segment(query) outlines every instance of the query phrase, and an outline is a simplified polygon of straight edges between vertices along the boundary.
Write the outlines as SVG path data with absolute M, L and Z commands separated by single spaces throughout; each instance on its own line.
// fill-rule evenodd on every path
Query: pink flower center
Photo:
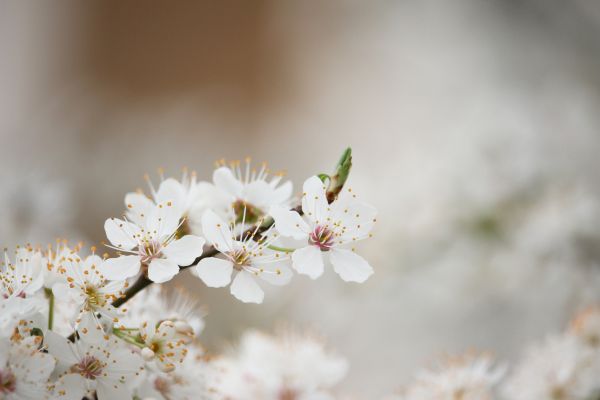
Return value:
M 4 369 L 5 370 L 0 369 L 0 394 L 4 394 L 11 393 L 16 391 L 16 378 L 14 374 L 10 370 Z
M 142 263 L 148 265 L 152 260 L 161 256 L 162 246 L 158 241 L 153 240 L 144 243 L 138 247 L 139 251 L 139 255 Z
M 102 373 L 104 365 L 101 361 L 94 357 L 89 355 L 83 357 L 80 362 L 76 364 L 71 367 L 71 372 L 78 373 L 85 378 L 90 380 L 94 380 L 99 377 Z
M 310 233 L 309 238 L 309 244 L 317 246 L 322 251 L 329 251 L 334 244 L 334 236 L 332 231 L 326 227 L 320 226 L 316 226 L 314 230 Z

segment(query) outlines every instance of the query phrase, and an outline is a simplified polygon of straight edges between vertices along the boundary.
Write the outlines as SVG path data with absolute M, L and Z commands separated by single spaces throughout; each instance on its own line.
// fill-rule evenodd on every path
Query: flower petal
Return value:
M 293 190 L 293 186 L 291 181 L 287 181 L 279 187 L 274 190 L 271 196 L 270 203 L 273 204 L 287 204 L 291 197 Z
M 339 249 L 333 248 L 330 252 L 330 260 L 336 273 L 345 281 L 350 282 L 356 282 L 361 283 L 367 280 L 369 276 L 373 273 L 373 270 L 366 260 L 352 251 L 344 249 Z
M 108 239 L 112 244 L 114 246 L 124 250 L 130 250 L 137 246 L 138 243 L 136 237 L 140 231 L 139 227 L 129 222 L 114 218 L 110 218 L 105 221 L 104 227 Z
M 179 225 L 181 215 L 180 214 L 172 199 L 158 204 L 150 210 L 146 223 L 146 228 L 152 237 L 160 239 L 167 237 L 173 234 Z
M 321 250 L 316 246 L 310 246 L 295 250 L 292 254 L 292 263 L 293 267 L 297 272 L 308 276 L 312 279 L 316 279 L 322 275 L 324 270 L 324 265 Z
M 309 227 L 298 213 L 281 206 L 272 206 L 269 213 L 273 218 L 275 222 L 275 227 L 280 234 L 284 236 L 291 237 L 295 239 L 304 239 L 308 237 Z
M 230 289 L 232 295 L 244 303 L 262 303 L 264 296 L 264 292 L 256 282 L 250 273 L 241 270 L 234 279 Z
M 326 188 L 322 181 L 316 176 L 312 176 L 304 182 L 303 189 L 302 208 L 306 216 L 312 221 L 316 223 L 323 223 L 327 218 L 329 213 L 328 211 L 329 207 L 326 196 Z
M 373 228 L 377 214 L 377 210 L 372 206 L 366 203 L 356 200 L 353 195 L 349 190 L 343 190 L 340 194 L 337 200 L 331 204 L 331 211 L 330 216 L 331 220 L 339 226 L 344 226 L 344 234 L 335 240 L 345 242 L 365 238 Z
M 209 287 L 222 287 L 227 286 L 230 282 L 233 269 L 233 265 L 231 261 L 213 257 L 209 257 L 201 260 L 195 268 L 199 278 Z
M 269 269 L 265 268 L 263 272 L 258 275 L 261 279 L 273 285 L 282 286 L 287 284 L 291 281 L 293 274 L 290 268 L 284 265 L 269 265 Z
M 123 255 L 118 257 L 105 260 L 102 265 L 101 272 L 107 280 L 124 280 L 138 274 L 141 266 L 140 259 L 137 255 Z
M 54 389 L 55 395 L 56 393 L 61 400 L 80 400 L 85 397 L 86 393 L 86 381 L 84 377 L 76 373 L 72 373 L 64 376 L 58 380 Z
M 127 209 L 127 215 L 131 220 L 137 224 L 142 224 L 149 212 L 154 206 L 154 202 L 144 194 L 135 192 L 130 192 L 125 197 L 125 202 Z
M 211 210 L 207 210 L 202 217 L 202 227 L 203 233 L 207 240 L 221 252 L 226 252 L 232 250 L 232 233 L 227 223 L 222 220 L 216 213 Z
M 231 196 L 237 198 L 241 197 L 242 192 L 243 188 L 243 184 L 239 180 L 235 178 L 230 168 L 226 167 L 220 167 L 214 171 L 213 176 L 213 182 L 217 187 L 226 192 Z
M 148 268 L 148 278 L 156 283 L 162 283 L 171 280 L 179 271 L 179 266 L 175 262 L 170 259 L 165 259 L 157 258 L 152 260 Z
M 205 240 L 201 237 L 193 235 L 187 235 L 168 244 L 162 251 L 166 256 L 168 258 L 181 266 L 186 266 L 190 264 L 198 257 L 202 254 L 204 243 L 205 245 Z
M 48 352 L 57 359 L 63 363 L 72 365 L 78 362 L 78 360 L 73 348 L 73 344 L 66 338 L 52 331 L 47 331 L 44 337 L 44 345 Z

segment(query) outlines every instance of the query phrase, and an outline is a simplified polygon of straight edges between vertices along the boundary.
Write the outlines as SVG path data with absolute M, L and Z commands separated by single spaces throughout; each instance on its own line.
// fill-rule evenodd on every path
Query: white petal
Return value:
M 228 193 L 230 196 L 238 198 L 241 197 L 243 186 L 241 182 L 237 179 L 235 177 L 230 169 L 226 167 L 220 167 L 214 171 L 213 176 L 213 183 L 220 189 Z
M 156 203 L 162 203 L 166 202 L 170 200 L 175 202 L 177 207 L 183 207 L 184 205 L 186 194 L 186 190 L 180 182 L 173 178 L 168 178 L 160 183 L 160 185 L 156 194 Z
M 109 280 L 124 280 L 138 274 L 141 266 L 139 256 L 133 255 L 124 255 L 116 258 L 111 258 L 104 261 L 100 269 L 105 278 Z
M 233 262 L 213 257 L 209 257 L 201 260 L 195 268 L 199 278 L 209 287 L 222 287 L 227 286 L 230 282 L 233 269 Z
M 272 206 L 269 213 L 273 218 L 275 222 L 275 227 L 281 235 L 294 238 L 295 239 L 303 239 L 308 237 L 309 227 L 298 213 L 281 206 Z
M 162 283 L 171 280 L 179 271 L 179 267 L 176 263 L 169 259 L 161 259 L 157 258 L 152 260 L 148 268 L 148 278 L 156 283 Z
M 78 360 L 74 351 L 72 343 L 66 338 L 52 331 L 47 331 L 44 337 L 44 345 L 50 354 L 60 361 L 70 365 L 74 364 L 78 362 Z
M 242 192 L 242 198 L 249 203 L 255 206 L 259 207 L 263 207 L 270 204 L 272 194 L 273 190 L 268 183 L 262 180 L 258 180 L 250 183 L 245 186 Z
M 81 338 L 84 342 L 92 344 L 96 344 L 102 342 L 104 338 L 104 331 L 101 324 L 92 312 L 85 312 L 80 316 L 80 320 L 77 326 L 77 330 Z
M 78 374 L 72 373 L 74 374 L 68 374 L 63 377 L 58 381 L 54 390 L 56 397 L 62 400 L 80 400 L 85 397 L 86 392 L 85 385 L 86 381 L 85 378 Z
M 377 210 L 369 204 L 356 200 L 348 190 L 344 190 L 339 196 L 337 200 L 331 204 L 331 211 L 330 216 L 333 221 L 339 225 L 345 227 L 344 234 L 341 238 L 336 238 L 336 240 L 348 241 L 353 239 L 358 239 L 365 238 L 372 229 L 375 223 L 375 219 L 377 214 Z
M 153 201 L 145 195 L 137 192 L 128 193 L 125 197 L 125 202 L 127 209 L 127 215 L 131 220 L 137 224 L 141 224 L 144 220 L 154 205 Z
M 169 200 L 158 204 L 150 210 L 146 223 L 146 228 L 152 237 L 160 239 L 169 236 L 174 233 L 179 225 L 181 215 L 176 207 L 175 208 L 174 202 Z
M 291 197 L 293 190 L 293 186 L 291 181 L 287 181 L 276 189 L 272 193 L 270 201 L 271 204 L 284 204 L 284 205 L 288 203 Z
M 136 225 L 116 218 L 111 218 L 106 220 L 104 226 L 107 237 L 113 246 L 126 250 L 130 250 L 137 246 L 137 240 L 134 238 L 139 234 L 140 230 Z
M 122 399 L 126 400 L 131 398 L 131 393 L 127 386 L 123 383 L 118 380 L 99 380 L 96 388 L 98 400 L 111 400 Z
M 205 241 L 203 238 L 193 235 L 187 235 L 170 243 L 162 250 L 166 257 L 181 266 L 186 266 L 190 264 L 198 257 L 202 254 L 203 248 Z
M 221 252 L 226 252 L 232 250 L 232 233 L 227 223 L 222 220 L 216 213 L 211 210 L 207 210 L 202 217 L 202 227 L 203 233 L 207 240 Z
M 264 293 L 251 274 L 245 271 L 240 271 L 234 279 L 230 289 L 232 295 L 242 302 L 249 303 L 262 303 L 264 297 Z
M 310 246 L 295 250 L 292 254 L 292 258 L 293 268 L 298 272 L 309 276 L 310 278 L 315 279 L 321 276 L 324 270 L 324 264 L 321 250 L 316 246 Z
M 330 260 L 336 273 L 345 281 L 350 282 L 356 282 L 361 283 L 367 280 L 369 276 L 373 273 L 373 270 L 366 260 L 352 251 L 344 249 L 338 249 L 334 248 L 330 250 Z
M 56 282 L 52 287 L 52 291 L 54 296 L 59 300 L 66 300 L 70 299 L 70 289 L 67 283 L 61 282 Z
M 284 265 L 269 265 L 269 269 L 265 268 L 263 272 L 258 275 L 261 279 L 273 285 L 282 286 L 288 284 L 291 280 L 293 275 L 291 269 Z
M 302 208 L 306 216 L 312 221 L 318 223 L 324 222 L 328 216 L 328 209 L 329 207 L 326 196 L 326 188 L 322 181 L 317 176 L 313 176 L 306 180 L 303 186 Z

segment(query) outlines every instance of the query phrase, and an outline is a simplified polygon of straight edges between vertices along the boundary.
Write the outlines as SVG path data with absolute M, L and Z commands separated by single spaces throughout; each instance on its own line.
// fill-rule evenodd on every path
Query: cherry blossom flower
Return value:
M 34 400 L 47 399 L 49 394 L 47 390 L 47 384 L 49 377 L 53 370 L 55 365 L 55 361 L 53 357 L 40 351 L 41 337 L 31 336 L 17 343 L 9 341 L 5 339 L 0 339 L 0 399 L 7 400 Z
M 143 361 L 135 352 L 124 347 L 116 340 L 111 340 L 98 345 L 90 343 L 84 340 L 78 340 L 74 343 L 50 330 L 43 339 L 49 353 L 57 359 L 59 364 L 57 369 L 58 375 L 57 381 L 53 388 L 55 398 L 69 400 L 80 400 L 86 396 L 92 396 L 95 391 L 98 400 L 131 399 L 132 386 L 136 378 L 143 369 Z
M 179 266 L 184 266 L 190 264 L 200 255 L 205 241 L 200 237 L 192 235 L 186 235 L 177 239 L 177 230 L 180 225 L 179 211 L 171 200 L 152 207 L 141 224 L 135 224 L 126 220 L 114 218 L 108 219 L 105 223 L 105 229 L 108 239 L 112 244 L 113 248 L 125 254 L 118 257 L 106 260 L 102 271 L 106 278 L 112 280 L 123 280 L 138 274 L 142 266 L 147 267 L 148 279 L 158 283 L 169 281 L 179 272 Z
M 146 321 L 140 325 L 139 335 L 144 346 L 141 352 L 143 358 L 147 361 L 154 361 L 158 368 L 164 372 L 170 372 L 174 370 L 178 364 L 182 363 L 188 351 L 185 345 L 191 341 L 181 338 L 174 321 L 167 320 L 159 323 L 152 321 Z
M 289 399 L 294 400 L 333 400 L 332 389 L 347 374 L 348 364 L 346 360 L 326 350 L 323 342 L 315 337 L 298 335 L 287 332 L 274 336 L 254 331 L 249 331 L 243 335 L 236 353 L 216 360 L 216 367 L 222 370 L 223 374 L 217 382 L 217 390 L 227 398 L 239 400 L 252 400 L 256 399 L 269 400 Z
M 491 357 L 484 354 L 467 354 L 462 356 L 445 359 L 437 368 L 422 371 L 416 377 L 415 381 L 406 390 L 403 399 L 408 400 L 447 400 L 455 399 L 472 400 L 493 399 L 496 386 L 504 375 L 506 369 L 502 366 L 495 366 Z
M 111 304 L 123 295 L 123 291 L 129 284 L 125 281 L 107 281 L 102 274 L 104 260 L 95 254 L 90 255 L 83 259 L 77 253 L 72 253 L 57 260 L 59 273 L 63 276 L 64 282 L 58 282 L 53 285 L 52 290 L 57 299 L 72 300 L 78 309 L 76 322 L 81 334 L 104 334 L 101 323 L 97 317 L 104 317 L 110 324 L 119 322 L 119 317 L 123 311 L 115 308 Z
M 269 231 L 263 233 L 262 239 L 254 241 L 252 232 L 238 235 L 232 233 L 236 230 L 235 225 L 231 227 L 213 211 L 207 210 L 202 218 L 203 230 L 208 241 L 219 251 L 222 258 L 210 257 L 202 259 L 196 267 L 197 276 L 209 287 L 223 287 L 229 285 L 232 274 L 235 270 L 236 274 L 230 289 L 232 295 L 242 302 L 262 303 L 265 294 L 253 277 L 257 277 L 275 285 L 283 285 L 289 283 L 291 276 L 291 271 L 283 262 L 286 257 L 275 251 L 270 250 L 269 246 L 276 236 Z M 242 220 L 242 224 L 246 221 Z
M 292 255 L 293 267 L 300 273 L 305 274 L 314 279 L 322 275 L 324 268 L 324 259 L 328 259 L 334 270 L 344 281 L 363 282 L 374 272 L 368 262 L 351 250 L 344 248 L 348 245 L 369 237 L 375 221 L 376 210 L 372 207 L 355 199 L 350 189 L 343 191 L 333 203 L 328 204 L 325 185 L 318 177 L 314 176 L 305 181 L 303 188 L 302 206 L 303 216 L 296 212 L 282 207 L 272 207 L 270 213 L 275 221 L 275 225 L 281 235 L 304 241 L 306 246 L 295 250 Z
M 181 222 L 177 232 L 178 238 L 191 233 L 201 234 L 201 215 L 208 205 L 207 201 L 215 196 L 216 188 L 209 182 L 197 181 L 196 173 L 184 169 L 181 180 L 170 178 L 164 179 L 161 171 L 161 182 L 156 190 L 148 175 L 145 177 L 149 187 L 151 196 L 147 196 L 141 191 L 128 193 L 125 198 L 127 219 L 139 225 L 143 225 L 145 218 L 157 204 L 165 203 L 169 201 L 173 201 L 174 212 Z
M 43 258 L 41 252 L 34 250 L 31 246 L 25 247 L 18 247 L 15 252 L 15 261 L 13 264 L 5 251 L 4 261 L 0 265 L 0 297 L 7 299 L 17 297 L 26 298 L 37 292 L 42 286 L 44 281 L 43 272 Z
M 280 206 L 289 207 L 293 188 L 291 181 L 287 181 L 280 185 L 283 174 L 279 173 L 270 178 L 270 174 L 266 163 L 263 163 L 258 171 L 252 167 L 250 158 L 245 159 L 245 169 L 241 168 L 239 161 L 234 161 L 227 165 L 224 159 L 217 163 L 218 167 L 213 174 L 213 183 L 218 190 L 209 207 L 223 218 L 232 221 L 239 223 L 244 219 L 246 223 L 251 225 L 257 222 L 260 218 L 264 217 L 272 206 Z M 243 230 L 248 227 L 240 225 L 239 229 Z

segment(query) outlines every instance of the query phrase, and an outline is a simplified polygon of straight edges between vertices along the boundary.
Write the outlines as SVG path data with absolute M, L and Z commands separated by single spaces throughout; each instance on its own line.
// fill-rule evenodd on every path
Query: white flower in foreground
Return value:
M 202 219 L 203 231 L 207 239 L 220 253 L 223 258 L 211 257 L 202 259 L 195 268 L 198 276 L 208 287 L 224 287 L 230 283 L 233 270 L 237 272 L 230 289 L 232 295 L 243 302 L 262 303 L 265 294 L 254 278 L 258 277 L 274 285 L 283 285 L 289 283 L 291 276 L 291 271 L 283 262 L 285 258 L 280 253 L 273 251 L 268 248 L 274 236 L 269 237 L 270 231 L 263 233 L 262 239 L 255 241 L 251 238 L 252 234 L 238 235 L 234 234 L 235 226 L 232 228 L 212 210 L 207 210 Z
M 216 360 L 216 365 L 224 372 L 217 384 L 217 390 L 227 398 L 239 400 L 276 400 L 287 399 L 293 400 L 334 399 L 330 391 L 346 374 L 348 367 L 346 360 L 327 351 L 323 343 L 315 338 L 285 333 L 279 336 L 270 336 L 253 330 L 243 335 L 237 352 L 233 355 Z
M 495 388 L 505 373 L 505 367 L 495 367 L 491 357 L 484 355 L 468 355 L 445 360 L 436 370 L 425 370 L 418 374 L 415 381 L 406 389 L 403 399 L 408 400 L 489 400 L 494 399 Z
M 213 387 L 216 374 L 212 366 L 203 356 L 201 352 L 194 347 L 190 347 L 190 352 L 183 362 L 175 371 L 168 373 L 164 373 L 146 370 L 146 375 L 136 394 L 140 399 L 171 400 L 197 400 L 222 399 L 215 391 Z
M 91 344 L 80 339 L 74 343 L 50 330 L 45 336 L 44 343 L 49 353 L 59 361 L 58 369 L 60 372 L 56 383 L 53 387 L 55 399 L 80 400 L 86 396 L 93 396 L 94 390 L 98 400 L 130 399 L 134 381 L 143 369 L 143 361 L 136 353 L 122 346 L 115 340 L 104 342 L 101 346 Z
M 344 248 L 355 242 L 369 237 L 375 221 L 376 211 L 373 207 L 356 200 L 350 189 L 344 190 L 334 202 L 328 204 L 325 185 L 318 177 L 314 176 L 305 181 L 303 188 L 302 207 L 304 218 L 298 213 L 282 207 L 274 207 L 269 211 L 275 221 L 276 229 L 284 236 L 306 241 L 306 246 L 294 251 L 292 255 L 293 267 L 300 273 L 305 274 L 315 279 L 322 275 L 324 268 L 324 258 L 328 258 L 335 271 L 344 281 L 363 282 L 374 272 L 368 262 L 351 250 Z
M 239 161 L 231 162 L 228 167 L 223 159 L 218 163 L 219 167 L 213 172 L 213 183 L 220 193 L 212 201 L 210 208 L 225 219 L 239 223 L 244 219 L 247 224 L 253 224 L 266 215 L 270 208 L 277 205 L 289 207 L 293 187 L 291 181 L 287 181 L 280 185 L 282 174 L 277 174 L 269 180 L 269 172 L 266 163 L 262 163 L 260 170 L 256 170 L 251 167 L 250 159 L 247 157 L 245 169 L 241 169 Z M 239 226 L 243 230 L 247 226 Z
M 215 188 L 210 182 L 198 182 L 195 171 L 189 173 L 185 168 L 181 180 L 171 178 L 163 179 L 161 171 L 161 182 L 156 190 L 149 177 L 145 176 L 150 190 L 150 197 L 139 191 L 126 194 L 125 203 L 127 208 L 126 215 L 129 220 L 137 224 L 142 224 L 155 205 L 172 201 L 175 208 L 175 213 L 181 223 L 177 234 L 177 238 L 192 233 L 201 233 L 201 216 L 207 205 L 207 200 L 214 197 Z
M 147 267 L 148 278 L 154 282 L 160 283 L 168 281 L 174 277 L 179 271 L 179 266 L 185 266 L 191 264 L 196 258 L 202 254 L 204 239 L 193 235 L 186 235 L 178 239 L 176 238 L 177 230 L 180 225 L 179 213 L 171 200 L 152 207 L 143 222 L 138 225 L 124 220 L 113 218 L 105 221 L 105 230 L 109 240 L 116 250 L 130 255 L 123 255 L 105 261 L 103 273 L 108 280 L 123 280 L 138 274 L 142 266 Z
M 14 263 L 12 263 L 7 253 L 4 254 L 4 260 L 0 265 L 0 297 L 7 299 L 17 297 L 26 298 L 36 293 L 43 286 L 43 265 L 44 263 L 42 253 L 28 246 L 26 247 L 18 247 L 15 252 Z
M 521 361 L 515 368 L 511 376 L 505 385 L 504 392 L 507 399 L 516 400 L 584 400 L 589 399 L 600 390 L 600 360 L 596 353 L 585 347 L 577 337 L 569 334 L 547 338 L 544 342 L 529 349 Z
M 0 399 L 7 400 L 38 400 L 48 398 L 47 384 L 49 377 L 53 370 L 55 365 L 55 361 L 53 357 L 38 350 L 41 342 L 41 337 L 31 336 L 18 343 L 12 343 L 5 339 L 0 341 Z
M 166 320 L 159 323 L 151 321 L 147 321 L 142 324 L 139 330 L 139 334 L 144 346 L 141 352 L 143 358 L 148 362 L 154 361 L 159 369 L 164 372 L 170 372 L 174 370 L 178 364 L 183 362 L 188 351 L 185 345 L 190 342 L 181 338 L 173 321 Z
M 106 322 L 115 323 L 119 322 L 121 311 L 110 305 L 123 295 L 123 291 L 129 284 L 125 281 L 107 281 L 102 274 L 104 260 L 95 254 L 90 255 L 83 259 L 77 254 L 72 253 L 58 260 L 59 272 L 64 277 L 64 283 L 60 282 L 54 284 L 52 288 L 53 292 L 57 299 L 72 300 L 77 307 L 77 323 L 80 333 L 86 334 L 91 333 L 98 333 L 103 335 L 102 325 L 98 319 L 98 315 L 104 317 Z M 97 332 L 87 332 L 90 328 Z

